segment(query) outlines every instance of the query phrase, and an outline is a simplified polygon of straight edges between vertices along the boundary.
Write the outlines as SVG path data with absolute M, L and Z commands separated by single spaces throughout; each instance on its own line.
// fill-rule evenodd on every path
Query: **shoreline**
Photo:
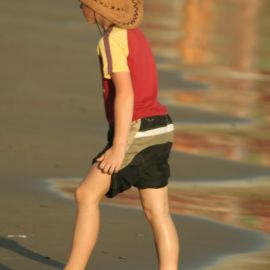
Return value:
M 225 200 L 223 207 L 222 205 L 220 195 L 228 193 L 228 190 L 233 190 L 238 197 L 242 196 L 248 198 L 249 196 L 248 190 L 254 190 L 255 182 L 238 180 L 240 181 L 226 182 L 218 181 L 215 183 L 211 182 L 199 183 L 185 183 L 173 181 L 169 184 L 170 204 L 171 212 L 175 219 L 179 218 L 190 224 L 202 222 L 211 226 L 213 223 L 216 228 L 219 227 L 220 233 L 229 231 L 229 235 L 234 235 L 236 230 L 238 235 L 243 234 L 241 240 L 225 244 L 224 250 L 221 249 L 219 254 L 214 256 L 211 252 L 209 254 L 205 253 L 204 258 L 208 263 L 203 262 L 195 268 L 194 264 L 190 269 L 197 270 L 222 270 L 231 265 L 237 265 L 241 268 L 244 262 L 243 258 L 248 254 L 250 260 L 258 258 L 262 258 L 262 262 L 266 263 L 265 258 L 265 254 L 270 254 L 270 239 L 267 233 L 261 230 L 247 226 L 247 224 L 240 224 L 234 223 L 230 213 L 233 209 L 221 209 L 226 205 L 230 205 L 229 201 Z M 74 187 L 80 182 L 80 178 L 73 177 L 71 178 L 51 178 L 43 179 L 46 190 L 64 199 L 73 200 L 73 195 Z M 102 207 L 106 207 L 120 209 L 124 209 L 128 211 L 136 210 L 142 212 L 135 187 L 120 194 L 114 199 L 105 198 L 101 203 Z M 199 202 L 199 197 L 204 194 L 209 194 L 210 189 L 215 192 L 216 199 L 220 205 L 218 210 L 227 214 L 222 214 L 225 220 L 206 214 L 207 208 L 203 196 Z M 187 199 L 194 201 L 196 208 L 203 208 L 203 213 L 199 214 L 195 212 L 189 212 L 194 205 L 183 200 L 183 193 Z M 258 180 L 256 188 L 259 193 L 261 187 L 258 183 L 264 184 L 268 186 L 270 184 L 266 177 Z M 209 238 L 209 245 L 214 246 L 216 240 Z M 172 196 L 178 195 L 176 202 L 172 201 Z M 180 203 L 181 207 L 180 209 L 176 207 L 175 203 Z M 181 223 L 176 222 L 181 232 Z M 181 194 L 177 193 L 177 189 L 181 189 Z M 243 239 L 249 243 L 242 244 Z M 230 200 L 234 199 L 231 193 Z M 213 211 L 218 211 L 209 207 Z M 236 207 L 234 202 L 233 207 Z
M 268 205 L 270 205 L 270 177 L 258 177 L 251 180 L 232 180 L 211 182 L 205 181 L 192 182 L 184 181 L 176 181 L 170 180 L 169 185 L 169 197 L 171 213 L 176 214 L 186 214 L 192 216 L 206 218 L 232 226 L 245 229 L 252 229 L 265 232 L 270 234 L 270 214 Z M 75 188 L 82 179 L 78 177 L 56 178 L 51 178 L 43 179 L 45 189 L 56 194 L 64 199 L 73 199 L 73 193 Z M 141 208 L 138 194 L 136 188 L 132 188 L 120 194 L 113 199 L 104 197 L 101 204 L 128 208 Z

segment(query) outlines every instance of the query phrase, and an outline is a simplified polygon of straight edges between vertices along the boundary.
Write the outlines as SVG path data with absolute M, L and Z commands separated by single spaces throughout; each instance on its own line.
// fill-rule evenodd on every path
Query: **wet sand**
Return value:
M 99 37 L 97 29 L 89 30 L 82 17 L 76 1 L 38 2 L 31 0 L 22 2 L 16 0 L 12 3 L 0 2 L 0 31 L 1 35 L 0 54 L 2 65 L 0 65 L 1 83 L 0 116 L 1 123 L 0 146 L 1 171 L 0 206 L 1 219 L 0 228 L 0 244 L 1 270 L 58 269 L 64 266 L 69 250 L 75 214 L 75 203 L 49 191 L 44 184 L 44 179 L 74 177 L 81 180 L 89 168 L 91 159 L 104 145 L 107 126 L 103 109 L 102 94 L 100 86 L 98 64 L 95 47 Z M 91 259 L 91 269 L 157 269 L 156 259 L 151 231 L 140 209 L 118 207 L 104 203 L 101 207 L 102 220 L 100 237 Z M 183 214 L 176 213 L 172 215 L 178 229 L 181 243 L 181 269 L 200 269 L 221 256 L 253 251 L 263 247 L 267 242 L 268 237 L 264 232 L 231 226 L 210 219 Z M 175 150 L 171 157 L 173 183 L 180 180 L 206 180 L 235 179 L 269 174 L 269 168 L 257 166 L 249 166 L 212 158 L 203 157 L 180 153 Z M 180 110 L 170 107 L 176 122 L 184 113 L 195 120 L 199 111 L 184 108 Z M 163 85 L 173 84 L 169 77 L 164 76 Z M 216 115 L 204 113 L 207 119 L 219 119 Z M 185 169 L 178 168 L 180 162 Z

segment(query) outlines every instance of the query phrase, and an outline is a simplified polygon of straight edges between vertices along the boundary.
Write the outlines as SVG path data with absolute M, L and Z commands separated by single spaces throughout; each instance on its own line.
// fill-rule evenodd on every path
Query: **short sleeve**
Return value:
M 127 29 L 117 29 L 113 28 L 109 33 L 105 33 L 103 37 L 99 42 L 97 49 L 98 54 L 102 60 L 102 67 L 104 78 L 111 79 L 111 73 L 116 72 L 120 72 L 125 71 L 129 72 L 128 59 L 129 49 L 128 51 Z

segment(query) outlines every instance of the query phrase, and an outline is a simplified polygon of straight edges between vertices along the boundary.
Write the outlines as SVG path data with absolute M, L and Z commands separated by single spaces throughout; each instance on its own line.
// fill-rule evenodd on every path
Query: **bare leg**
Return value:
M 98 235 L 100 222 L 99 203 L 102 198 L 109 188 L 110 184 L 111 175 L 103 173 L 100 169 L 97 168 L 97 163 L 94 163 L 85 178 L 81 183 L 76 190 L 75 195 L 76 200 L 77 204 L 77 213 L 76 222 L 74 230 L 73 241 L 71 250 L 69 258 L 64 270 L 84 270 L 87 264 L 88 260 L 95 245 Z
M 152 188 L 140 189 L 139 192 L 141 201 L 145 215 L 151 226 L 153 232 L 155 243 L 156 250 L 158 257 L 160 270 L 178 270 L 179 250 L 179 241 L 177 231 L 170 214 L 168 203 L 168 186 L 156 189 Z

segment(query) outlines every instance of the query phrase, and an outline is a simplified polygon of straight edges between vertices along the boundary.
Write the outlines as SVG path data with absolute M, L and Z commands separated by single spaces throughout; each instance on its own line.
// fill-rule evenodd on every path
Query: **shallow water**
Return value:
M 201 1 L 164 1 L 160 0 L 146 2 L 146 18 L 144 24 L 145 31 L 149 38 L 157 59 L 160 76 L 160 100 L 168 105 L 170 109 L 179 107 L 209 112 L 216 116 L 215 123 L 207 118 L 189 121 L 177 120 L 181 115 L 173 114 L 177 127 L 174 150 L 205 156 L 209 156 L 266 166 L 270 166 L 270 39 L 268 32 L 270 25 L 270 1 L 243 0 L 237 1 L 228 0 L 213 1 L 209 0 Z
M 170 1 L 161 0 L 157 1 L 148 1 L 146 7 L 146 19 L 144 27 L 153 47 L 159 69 L 160 100 L 168 105 L 176 126 L 176 130 L 173 150 L 201 157 L 211 157 L 241 163 L 266 167 L 270 166 L 270 40 L 269 32 L 270 26 L 270 2 L 253 0 L 200 0 Z M 171 182 L 170 199 L 172 212 L 209 217 L 230 224 L 270 232 L 269 177 L 261 181 L 257 177 L 251 181 L 242 181 L 240 185 L 235 181 L 205 184 L 201 183 L 182 182 L 175 184 Z M 211 269 L 269 269 L 269 248 L 260 254 L 245 256 L 226 257 L 215 264 Z M 122 203 L 130 203 L 133 194 L 127 194 Z M 205 170 L 212 170 L 210 165 Z

